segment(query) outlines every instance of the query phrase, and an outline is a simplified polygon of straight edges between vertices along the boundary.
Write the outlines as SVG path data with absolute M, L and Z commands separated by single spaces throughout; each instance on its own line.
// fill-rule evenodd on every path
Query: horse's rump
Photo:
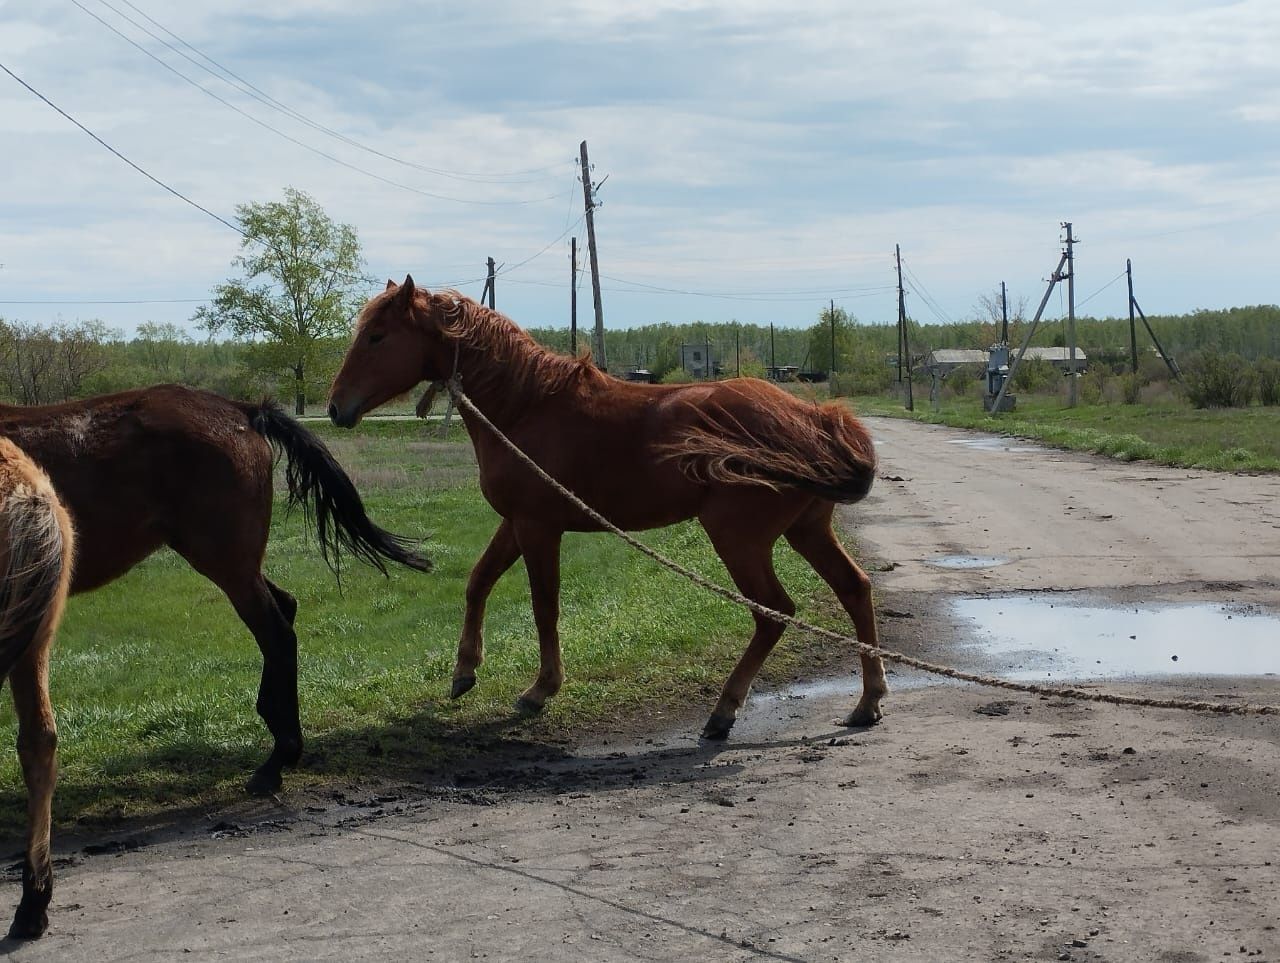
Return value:
M 70 533 L 50 487 L 45 484 L 38 487 L 23 479 L 0 497 L 0 664 L 0 680 L 5 677 L 30 645 L 45 634 L 60 614 L 69 579 Z
M 683 472 L 694 481 L 765 486 L 774 490 L 795 489 L 840 503 L 857 502 L 869 492 L 875 477 L 876 458 L 871 439 L 864 426 L 840 404 L 807 405 L 782 392 L 748 389 L 749 382 L 739 385 L 725 385 L 703 402 L 689 402 L 693 417 L 673 431 L 674 439 L 657 445 L 660 457 L 675 460 Z

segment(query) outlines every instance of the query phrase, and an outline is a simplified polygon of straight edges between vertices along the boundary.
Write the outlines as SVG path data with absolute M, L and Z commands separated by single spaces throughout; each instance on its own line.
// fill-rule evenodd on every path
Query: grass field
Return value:
M 456 704 L 447 699 L 468 571 L 498 522 L 478 491 L 470 444 L 459 431 L 445 442 L 421 422 L 367 422 L 351 434 L 313 423 L 361 488 L 373 518 L 394 532 L 431 535 L 427 548 L 437 567 L 429 576 L 401 569 L 385 580 L 372 571 L 347 565 L 338 589 L 298 517 L 286 518 L 278 500 L 267 562 L 269 576 L 298 597 L 302 720 L 308 746 L 302 770 L 286 774 L 286 789 L 345 778 L 406 779 L 460 750 L 466 732 L 509 721 L 517 734 L 555 737 L 642 717 L 659 730 L 663 713 L 710 710 L 722 680 L 744 646 L 752 625 L 744 612 L 683 582 L 608 535 L 569 535 L 563 553 L 562 634 L 568 677 L 565 687 L 539 719 L 516 722 L 510 706 L 536 673 L 537 649 L 523 567 L 518 564 L 498 585 L 488 610 L 486 659 L 477 688 Z M 196 806 L 213 807 L 241 797 L 243 781 L 268 750 L 268 736 L 253 708 L 261 662 L 256 646 L 218 590 L 166 550 L 99 592 L 73 598 L 53 658 L 52 694 L 59 725 L 61 770 L 54 815 L 63 828 Z M 779 573 L 807 615 L 830 624 L 847 625 L 813 572 L 784 545 L 778 549 Z M 697 525 L 681 525 L 645 536 L 660 550 L 724 583 L 728 579 Z M 14 751 L 0 752 L 0 810 L 10 837 L 22 832 L 25 795 Z M 775 679 L 800 671 L 814 644 L 789 633 L 769 663 Z M 15 721 L 5 700 L 6 739 L 11 748 Z
M 1081 405 L 1069 409 L 1058 396 L 1019 395 L 1016 410 L 994 417 L 984 412 L 977 396 L 943 401 L 938 412 L 931 411 L 926 392 L 917 391 L 915 413 L 905 412 L 900 401 L 881 396 L 856 398 L 852 405 L 859 413 L 911 417 L 927 422 L 1014 435 L 1064 448 L 1094 452 L 1125 460 L 1143 459 L 1174 466 L 1220 470 L 1280 470 L 1280 408 L 1198 409 L 1179 403 L 1132 405 L 1117 404 Z

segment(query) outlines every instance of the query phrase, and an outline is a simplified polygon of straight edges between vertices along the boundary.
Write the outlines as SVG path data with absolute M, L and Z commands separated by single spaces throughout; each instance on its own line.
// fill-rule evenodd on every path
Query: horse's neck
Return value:
M 464 347 L 459 354 L 457 368 L 462 389 L 479 409 L 497 425 L 510 424 L 529 408 L 552 394 L 563 390 L 564 385 L 548 381 L 539 370 L 542 350 L 534 345 L 518 343 L 510 347 L 510 357 L 498 357 L 482 348 Z M 453 360 L 451 348 L 449 362 L 452 371 Z

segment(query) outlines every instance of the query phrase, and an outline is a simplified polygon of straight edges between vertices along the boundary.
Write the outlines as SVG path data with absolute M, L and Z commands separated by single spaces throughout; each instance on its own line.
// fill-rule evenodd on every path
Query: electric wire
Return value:
M 274 110 L 280 112 L 317 131 L 335 138 L 348 145 L 410 168 L 439 176 L 466 181 L 497 184 L 528 183 L 533 181 L 513 181 L 508 179 L 561 169 L 564 163 L 512 172 L 477 172 L 453 171 L 432 167 L 398 157 L 370 146 L 314 120 L 268 94 L 260 88 L 197 48 L 128 0 L 121 1 L 154 26 L 221 72 L 223 76 L 198 61 L 104 0 L 98 0 L 102 5 L 153 39 L 217 79 Z
M 1077 308 L 1081 307 L 1116 283 L 1119 279 L 1125 276 L 1126 272 L 1122 271 L 1101 287 L 1082 300 L 1076 303 Z
M 384 176 L 351 163 L 288 134 L 257 117 L 191 78 L 131 38 L 77 0 L 70 0 L 74 5 L 129 44 L 192 87 L 263 129 L 313 154 L 349 170 L 387 185 L 425 197 L 448 202 L 481 206 L 518 206 L 540 203 L 564 197 L 563 193 L 528 199 L 484 200 L 457 197 L 425 190 Z

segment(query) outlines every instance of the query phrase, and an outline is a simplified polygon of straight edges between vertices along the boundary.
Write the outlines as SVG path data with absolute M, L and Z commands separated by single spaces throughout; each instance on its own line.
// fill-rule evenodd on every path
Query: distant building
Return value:
M 688 375 L 695 380 L 708 380 L 721 374 L 720 367 L 714 360 L 710 345 L 706 342 L 690 344 L 682 344 L 680 350 L 681 366 Z
M 947 374 L 962 366 L 973 366 L 978 369 L 985 370 L 989 354 L 987 350 L 975 349 L 935 349 L 925 358 L 925 367 L 928 372 L 945 378 Z M 1024 355 L 1026 360 L 1039 359 L 1048 361 L 1064 374 L 1070 370 L 1069 349 L 1065 347 L 1029 347 Z M 1087 355 L 1081 348 L 1076 349 L 1076 368 L 1082 372 L 1087 370 Z M 1011 356 L 1016 357 L 1016 351 L 1011 351 Z

